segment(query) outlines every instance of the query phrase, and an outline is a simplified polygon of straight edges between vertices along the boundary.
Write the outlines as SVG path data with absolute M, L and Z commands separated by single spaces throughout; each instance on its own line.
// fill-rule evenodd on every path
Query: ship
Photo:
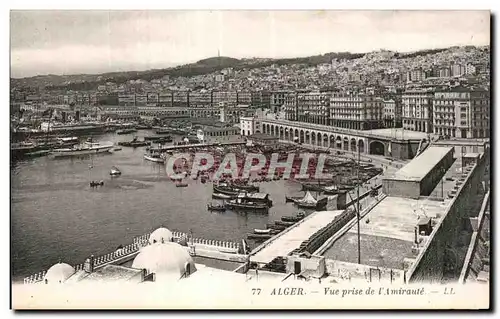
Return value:
M 51 151 L 50 156 L 54 158 L 64 157 L 79 156 L 88 155 L 90 154 L 109 153 L 113 150 L 114 144 L 111 142 L 94 142 L 90 137 L 84 144 L 78 145 L 71 148 L 65 148 L 55 149 Z
M 121 129 L 116 131 L 116 134 L 121 135 L 123 135 L 136 132 L 137 130 L 135 128 L 131 128 L 129 129 Z
M 136 138 L 138 137 L 134 137 L 132 141 L 119 142 L 118 145 L 128 147 L 138 147 L 149 146 L 150 144 L 150 142 L 146 141 L 141 141 Z

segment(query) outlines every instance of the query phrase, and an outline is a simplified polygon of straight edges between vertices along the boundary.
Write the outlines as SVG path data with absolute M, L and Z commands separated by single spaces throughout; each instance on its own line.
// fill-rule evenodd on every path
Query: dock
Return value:
M 323 211 L 315 212 L 291 227 L 267 241 L 253 250 L 250 256 L 250 262 L 255 262 L 261 264 L 268 264 L 277 257 L 284 257 L 296 249 L 299 248 L 302 243 L 310 238 L 318 231 L 334 220 L 336 216 L 342 214 L 343 210 L 338 210 L 334 211 Z

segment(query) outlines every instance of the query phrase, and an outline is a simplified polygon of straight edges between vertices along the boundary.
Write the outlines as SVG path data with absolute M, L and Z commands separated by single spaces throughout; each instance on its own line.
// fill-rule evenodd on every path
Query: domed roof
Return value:
M 151 233 L 149 237 L 148 242 L 150 244 L 158 243 L 171 242 L 173 241 L 173 235 L 171 231 L 166 228 L 162 227 L 160 227 Z
M 58 263 L 49 268 L 47 272 L 44 277 L 44 281 L 48 283 L 61 283 L 65 281 L 75 273 L 76 271 L 73 267 L 65 263 Z
M 187 275 L 192 274 L 196 269 L 193 260 L 185 248 L 176 243 L 170 242 L 166 242 L 164 243 L 157 243 L 144 247 L 135 258 L 132 265 L 132 268 L 141 269 L 145 269 L 150 273 L 155 273 L 156 278 L 167 276 L 172 276 L 177 279 L 178 279 L 188 271 Z

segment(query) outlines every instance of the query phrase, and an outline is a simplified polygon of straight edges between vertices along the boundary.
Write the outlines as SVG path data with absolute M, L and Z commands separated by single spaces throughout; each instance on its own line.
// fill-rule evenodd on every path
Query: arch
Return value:
M 293 135 L 292 133 L 293 137 L 292 138 L 295 142 L 295 140 L 300 141 L 299 136 L 299 131 L 300 130 L 296 129 L 291 131 L 293 131 Z
M 325 133 L 323 136 L 322 146 L 325 147 L 329 148 L 330 147 L 329 144 L 329 139 L 328 134 Z
M 356 148 L 357 145 L 356 140 L 355 138 L 351 138 L 350 145 L 350 150 L 354 152 L 358 151 L 357 150 L 357 146 Z
M 344 137 L 343 140 L 343 145 L 342 149 L 347 151 L 348 149 L 349 151 L 349 139 L 346 137 Z
M 299 139 L 299 143 L 304 143 L 304 135 L 305 135 L 303 130 L 300 130 L 299 135 L 300 133 Z
M 322 146 L 322 144 L 323 138 L 321 133 L 319 131 L 317 134 L 317 146 Z
M 309 131 L 305 131 L 305 142 L 306 144 L 310 144 L 311 132 Z
M 334 135 L 330 135 L 329 140 L 329 147 L 331 148 L 335 148 L 335 137 Z
M 369 145 L 369 154 L 374 155 L 385 155 L 385 146 L 382 142 L 378 141 L 371 141 Z
M 364 153 L 365 152 L 364 147 L 365 149 L 364 142 L 361 138 L 358 142 L 359 151 L 360 153 Z
M 272 136 L 274 136 L 275 132 L 274 128 L 275 130 L 275 126 L 273 125 L 271 125 L 271 131 L 270 132 Z
M 279 139 L 282 140 L 284 139 L 284 129 L 281 125 L 279 128 Z
M 316 145 L 316 134 L 315 132 L 311 132 L 309 144 L 314 145 Z
M 336 147 L 334 148 L 341 149 L 342 149 L 342 140 L 340 135 L 336 137 L 335 141 Z

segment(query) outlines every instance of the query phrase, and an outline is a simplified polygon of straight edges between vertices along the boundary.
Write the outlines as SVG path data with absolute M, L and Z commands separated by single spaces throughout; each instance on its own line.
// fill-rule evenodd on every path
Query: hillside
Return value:
M 259 68 L 269 66 L 273 64 L 281 65 L 302 64 L 313 66 L 324 63 L 330 63 L 332 59 L 344 59 L 348 60 L 361 58 L 367 54 L 363 53 L 336 52 L 326 53 L 327 54 L 313 56 L 292 58 L 268 59 L 257 58 L 247 59 L 239 59 L 228 57 L 214 57 L 203 59 L 197 62 L 164 69 L 158 69 L 143 71 L 113 72 L 101 74 L 53 75 L 47 75 L 18 79 L 11 79 L 11 85 L 18 87 L 45 87 L 49 90 L 67 89 L 74 90 L 87 90 L 94 89 L 100 84 L 108 82 L 114 82 L 118 84 L 124 83 L 130 80 L 137 80 L 139 79 L 148 81 L 161 78 L 166 75 L 173 77 L 177 77 L 181 76 L 188 77 L 216 72 L 228 67 L 232 67 L 237 70 Z M 394 52 L 394 58 L 399 59 L 406 59 L 435 54 L 452 49 L 453 48 L 444 48 L 442 49 L 423 50 L 415 52 L 403 53 Z

